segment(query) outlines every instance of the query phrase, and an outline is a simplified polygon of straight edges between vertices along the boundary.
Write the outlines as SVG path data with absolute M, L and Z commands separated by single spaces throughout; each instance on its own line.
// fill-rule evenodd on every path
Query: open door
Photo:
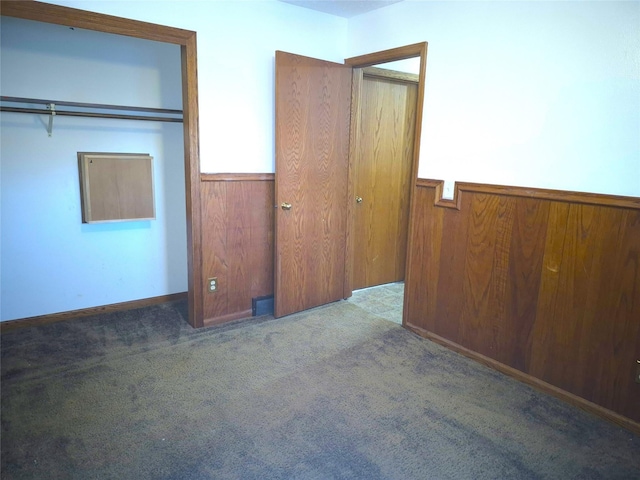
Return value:
M 274 316 L 279 317 L 342 299 L 344 290 L 348 202 L 349 144 L 352 70 L 349 66 L 276 51 L 276 175 L 275 194 L 276 208 Z

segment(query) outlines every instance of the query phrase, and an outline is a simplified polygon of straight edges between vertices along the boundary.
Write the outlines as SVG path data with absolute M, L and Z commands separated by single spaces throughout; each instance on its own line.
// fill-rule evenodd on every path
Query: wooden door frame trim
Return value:
M 201 220 L 200 177 L 198 111 L 197 72 L 197 53 L 196 32 L 108 15 L 33 1 L 3 1 L 0 15 L 114 34 L 180 45 L 181 55 L 184 143 L 188 269 L 188 289 L 189 323 L 194 327 L 203 326 L 203 302 Z
M 408 73 L 380 68 L 374 67 L 363 67 L 363 76 L 378 79 L 411 84 L 417 84 L 419 81 L 419 74 Z
M 352 108 L 351 137 L 349 157 L 348 190 L 348 198 L 352 200 L 354 196 L 355 181 L 354 174 L 356 147 L 358 140 L 358 121 L 361 107 L 359 99 L 363 76 L 363 68 L 383 63 L 417 57 L 420 58 L 420 68 L 417 86 L 416 124 L 415 125 L 411 180 L 409 196 L 409 220 L 407 244 L 407 253 L 405 259 L 405 272 L 410 272 L 409 259 L 412 246 L 413 228 L 415 213 L 414 197 L 417 186 L 424 99 L 428 42 L 423 42 L 345 59 L 344 63 L 354 68 L 352 94 Z M 348 204 L 347 229 L 347 243 L 345 267 L 344 298 L 351 297 L 353 289 L 354 227 L 354 202 L 349 200 Z M 406 325 L 406 317 L 408 296 L 404 294 L 403 325 Z

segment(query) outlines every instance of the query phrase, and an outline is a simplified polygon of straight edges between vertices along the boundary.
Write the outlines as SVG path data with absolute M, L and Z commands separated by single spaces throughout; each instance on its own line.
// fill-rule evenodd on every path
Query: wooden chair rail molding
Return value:
M 442 180 L 424 179 L 418 178 L 417 186 L 436 188 L 436 206 L 460 210 L 461 202 L 461 192 L 487 193 L 497 195 L 504 195 L 518 197 L 542 199 L 574 203 L 636 209 L 640 209 L 640 197 L 619 196 L 613 195 L 590 193 L 523 187 L 460 182 L 455 183 L 453 200 L 442 198 L 444 182 Z
M 233 182 L 256 181 L 275 181 L 275 173 L 201 173 L 201 182 Z

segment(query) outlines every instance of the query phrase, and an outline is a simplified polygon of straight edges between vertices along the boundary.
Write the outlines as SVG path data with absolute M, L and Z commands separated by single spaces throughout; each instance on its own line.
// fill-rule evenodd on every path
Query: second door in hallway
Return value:
M 417 94 L 417 75 L 414 82 L 408 75 L 400 74 L 394 77 L 389 70 L 365 69 L 360 100 L 359 137 L 355 162 L 355 190 L 356 191 L 353 288 L 357 289 L 404 280 L 409 214 L 410 182 L 412 171 Z

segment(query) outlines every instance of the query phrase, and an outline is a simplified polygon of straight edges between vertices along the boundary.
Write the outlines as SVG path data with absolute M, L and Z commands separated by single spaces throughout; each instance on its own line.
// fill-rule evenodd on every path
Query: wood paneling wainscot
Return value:
M 202 273 L 202 285 L 211 277 L 218 277 L 218 291 L 211 293 L 205 291 L 203 301 L 204 325 L 212 325 L 251 316 L 252 298 L 273 294 L 274 174 L 201 174 L 203 268 Z
M 416 332 L 634 430 L 640 432 L 640 384 L 634 381 L 640 355 L 640 198 L 588 194 L 464 183 L 456 184 L 454 201 L 441 200 L 442 181 L 419 180 L 413 222 L 412 250 L 409 254 L 405 304 L 405 325 Z

